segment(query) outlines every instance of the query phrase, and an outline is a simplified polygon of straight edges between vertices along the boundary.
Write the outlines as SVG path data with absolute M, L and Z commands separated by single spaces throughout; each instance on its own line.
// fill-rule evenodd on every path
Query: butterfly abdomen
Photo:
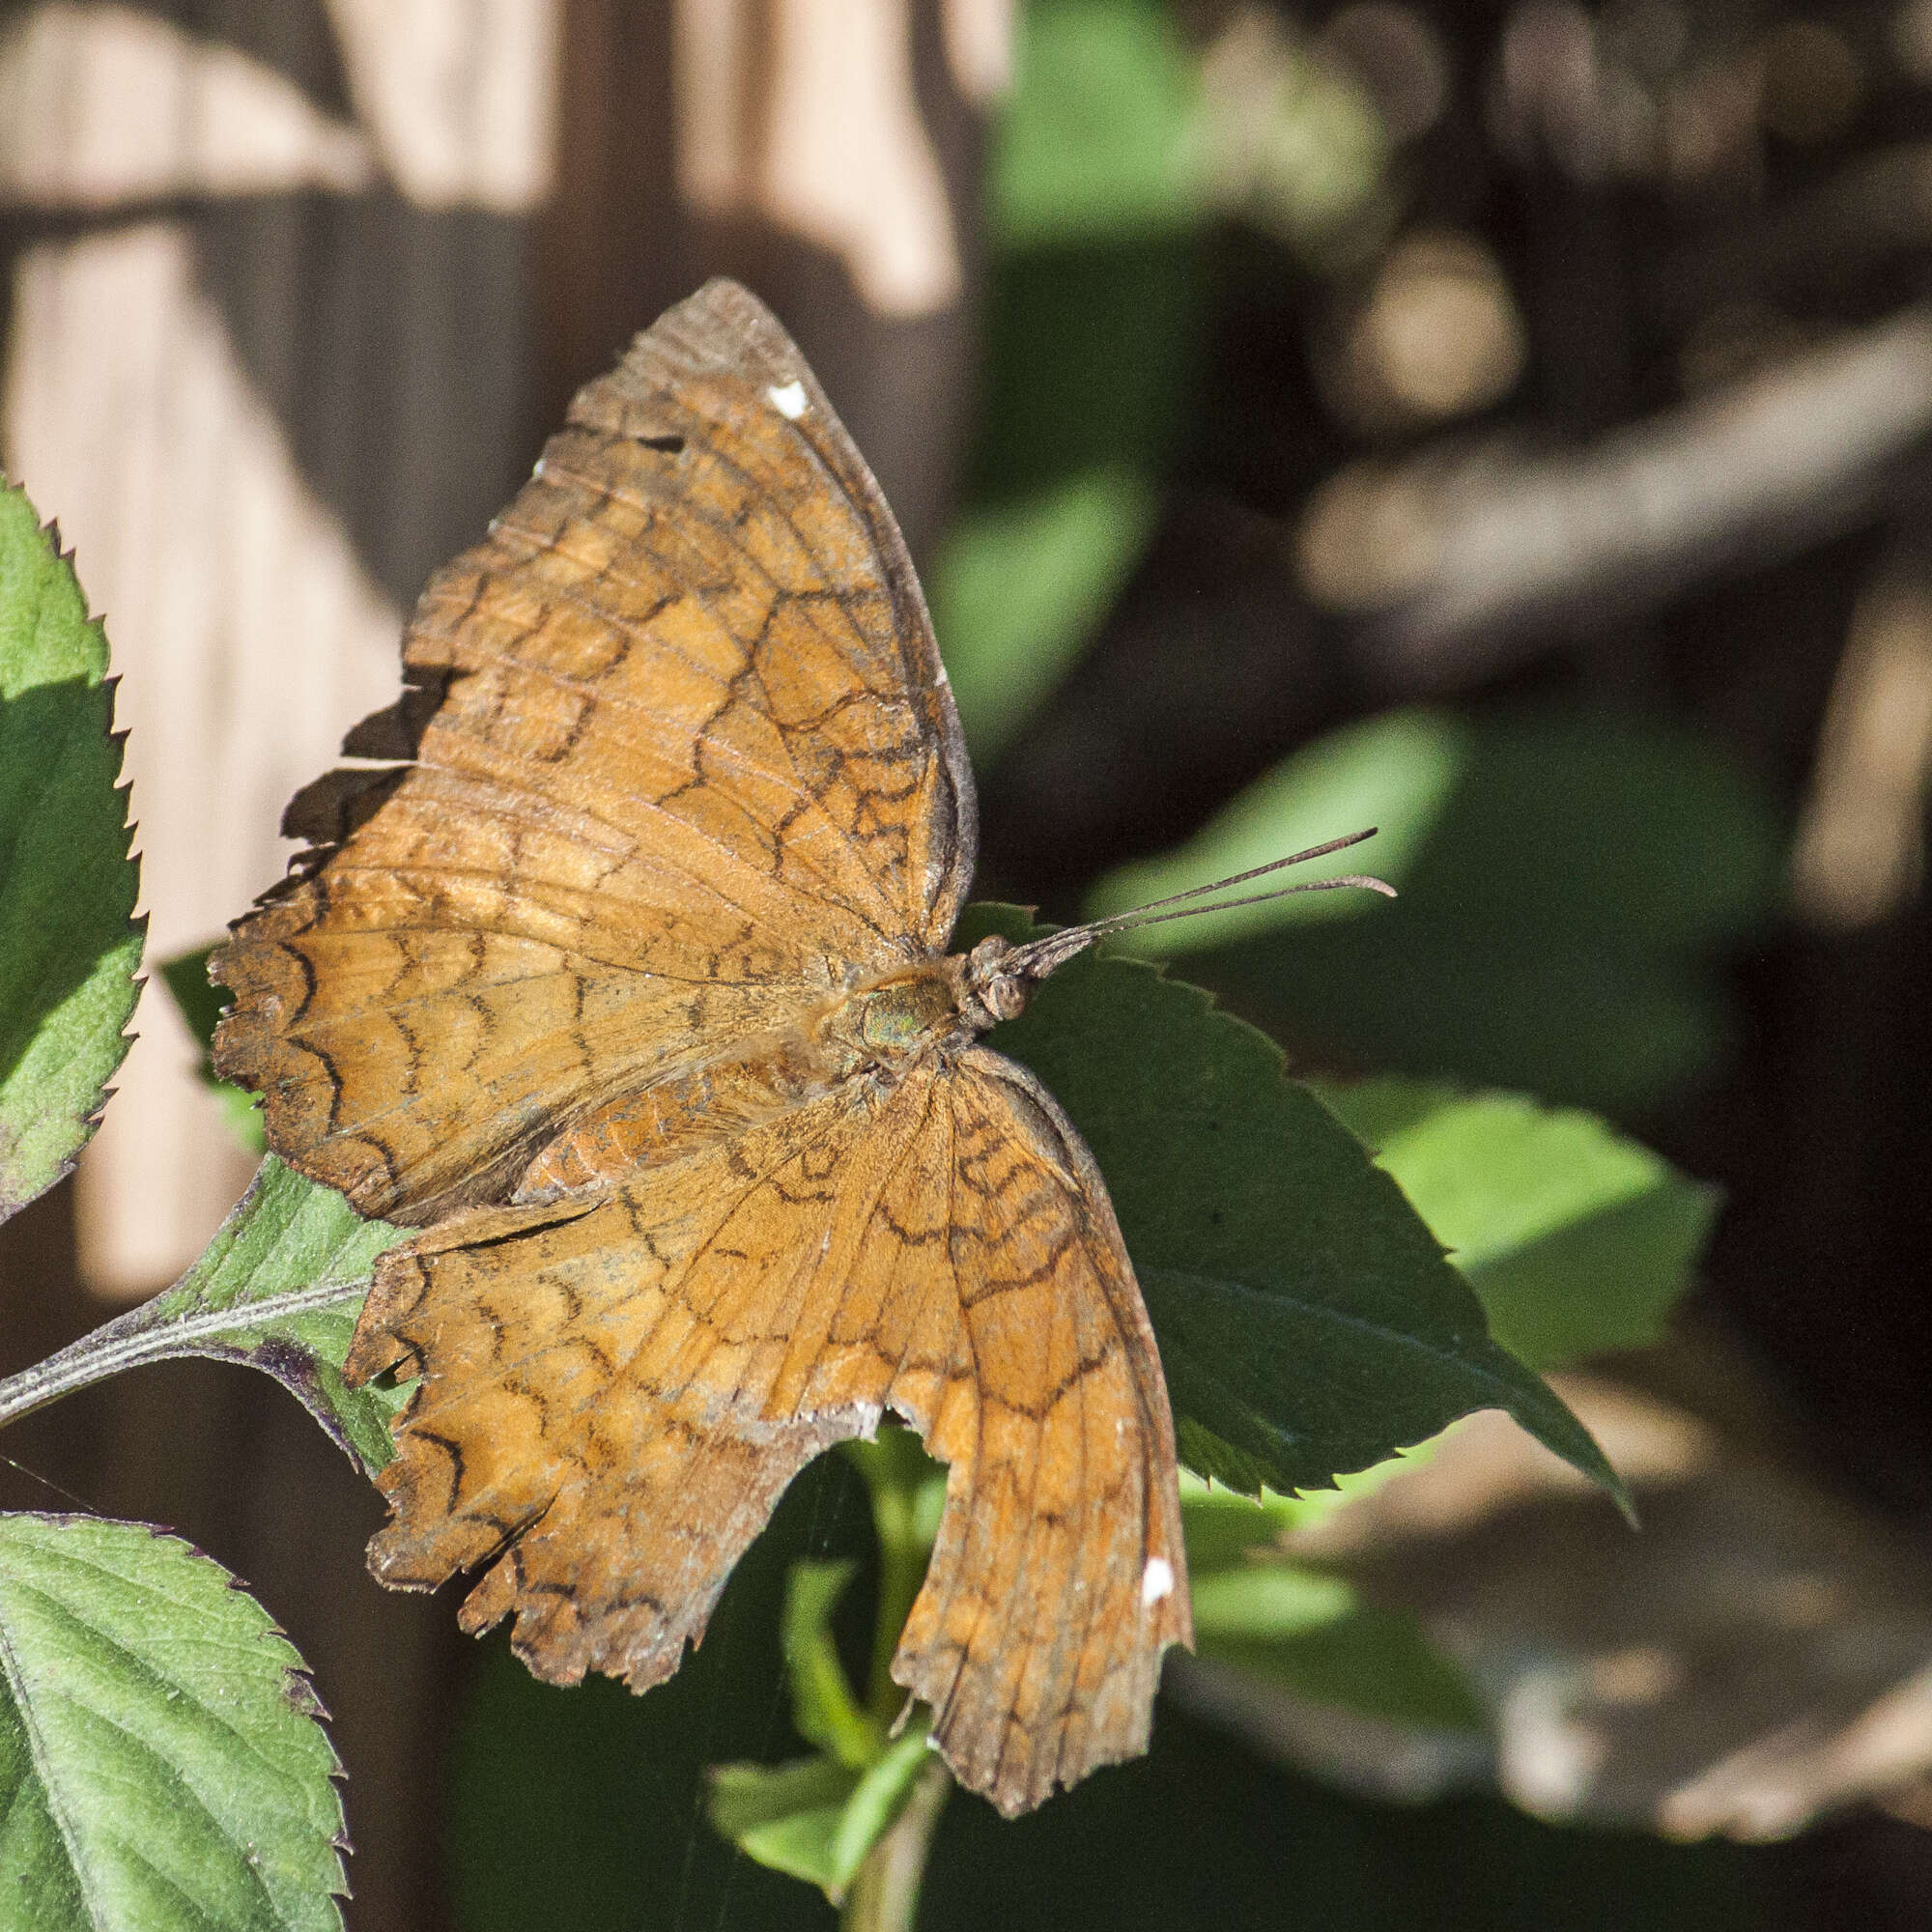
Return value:
M 756 1042 L 753 1052 L 685 1067 L 579 1118 L 546 1147 L 521 1179 L 515 1198 L 527 1201 L 558 1189 L 580 1188 L 618 1179 L 639 1167 L 658 1164 L 740 1134 L 830 1093 L 850 1070 L 830 1063 L 803 1035 L 794 1033 Z

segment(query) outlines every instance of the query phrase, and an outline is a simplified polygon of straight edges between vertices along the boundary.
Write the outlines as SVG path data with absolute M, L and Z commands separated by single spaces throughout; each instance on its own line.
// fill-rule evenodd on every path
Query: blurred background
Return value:
M 1572 1398 L 1658 1494 L 1653 1536 L 1606 1558 L 1610 1519 L 1495 1517 L 1549 1477 L 1467 1431 L 1433 1503 L 1361 1514 L 1329 1550 L 1493 1689 L 1487 1746 L 1329 1722 L 1318 1699 L 1265 1700 L 1190 1673 L 1163 1712 L 1155 1754 L 1011 1829 L 960 1801 L 941 1825 L 923 1924 L 1932 1927 L 1932 1129 L 1924 838 L 1932 762 L 1932 5 L 1923 0 L 1272 4 L 1252 0 L 178 0 L 0 3 L 0 464 L 60 526 L 114 646 L 154 963 L 206 946 L 284 867 L 280 806 L 394 690 L 396 634 L 424 578 L 511 496 L 576 386 L 709 272 L 746 279 L 798 337 L 895 508 L 925 581 L 980 778 L 983 896 L 1078 918 L 1378 822 L 1373 860 L 1404 895 L 1372 921 L 1338 895 L 1160 931 L 1177 963 L 1322 1076 L 1392 1071 L 1595 1110 L 1721 1194 L 1722 1211 L 1666 1339 L 1593 1364 Z M 379 1503 L 280 1391 L 231 1370 L 179 1363 L 88 1394 L 12 1432 L 8 1450 L 101 1511 L 171 1522 L 248 1578 L 312 1662 L 350 1772 L 355 1926 L 807 1924 L 829 1909 L 715 1841 L 696 1807 L 697 1765 L 778 1748 L 771 1565 L 745 1579 L 696 1663 L 641 1705 L 606 1686 L 555 1694 L 455 1634 L 449 1605 L 384 1596 L 359 1561 Z M 0 1230 L 0 1369 L 20 1368 L 178 1274 L 237 1198 L 251 1169 L 156 975 L 116 1100 L 76 1179 Z M 864 1505 L 835 1469 L 805 1479 L 774 1536 L 816 1552 L 864 1543 Z M 1780 1606 L 1776 1653 L 1740 1613 L 1752 1576 Z M 38 1482 L 5 1468 L 8 1506 L 47 1507 Z M 1554 1657 L 1571 1702 L 1538 1716 Z

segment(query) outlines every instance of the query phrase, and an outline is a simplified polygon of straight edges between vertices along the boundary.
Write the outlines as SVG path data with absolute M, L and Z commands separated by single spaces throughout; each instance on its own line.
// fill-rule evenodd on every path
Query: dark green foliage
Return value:
M 868 1558 L 871 1529 L 867 1492 L 845 1457 L 820 1458 L 791 1488 L 767 1529 L 734 1572 L 703 1640 L 671 1680 L 639 1699 L 605 1679 L 564 1691 L 534 1682 L 499 1637 L 493 1641 L 458 1743 L 451 1799 L 450 1849 L 459 1920 L 467 1932 L 519 1932 L 543 1924 L 625 1927 L 830 1926 L 836 1916 L 817 1892 L 743 1856 L 704 1823 L 707 1767 L 725 1760 L 779 1762 L 801 1754 L 782 1669 L 780 1634 L 789 1567 L 799 1559 Z M 863 1609 L 863 1582 L 852 1593 Z
M 260 1104 L 255 1095 L 214 1075 L 211 1046 L 214 1028 L 227 1003 L 227 991 L 211 982 L 207 963 L 215 949 L 211 945 L 160 961 L 157 972 L 201 1048 L 199 1074 L 219 1098 L 230 1128 L 247 1151 L 260 1154 L 267 1151 Z
M 1195 838 L 1158 859 L 1120 868 L 1094 892 L 1092 910 L 1109 913 L 1372 824 L 1382 834 L 1348 861 L 1388 878 L 1401 892 L 1393 906 L 1344 894 L 1305 895 L 1218 918 L 1151 927 L 1134 945 L 1151 956 L 1188 956 L 1189 970 L 1259 1013 L 1278 1013 L 1302 1037 L 1338 1046 L 1371 1065 L 1508 1087 L 1615 1112 L 1654 1103 L 1707 1076 L 1726 1045 L 1729 1018 L 1710 958 L 1775 915 L 1782 835 L 1754 783 L 1709 742 L 1659 722 L 1597 711 L 1547 709 L 1488 720 L 1428 710 L 1384 714 L 1306 747 L 1253 785 Z
M 1775 1889 L 1761 1861 L 1736 1847 L 1676 1848 L 1639 1837 L 1565 1832 L 1532 1822 L 1493 1801 L 1469 1798 L 1411 1812 L 1350 1799 L 1264 1765 L 1236 1741 L 1165 1707 L 1149 1758 L 1092 1780 L 1028 1818 L 1007 1825 L 985 1805 L 953 1804 L 940 1823 L 923 1897 L 921 1932 L 959 1932 L 996 1925 L 1004 1932 L 1058 1932 L 1070 1925 L 1107 1926 L 1111 1932 L 1384 1932 L 1414 1926 L 1435 1932 L 1655 1932 L 1695 1925 L 1702 1932 L 1780 1932 L 1803 1921 Z M 736 1932 L 759 1921 L 734 1918 Z
M 1502 1406 L 1556 1452 L 1614 1491 L 1618 1485 L 1594 1443 L 1538 1378 L 1489 1338 L 1481 1308 L 1395 1184 L 1308 1091 L 1285 1080 L 1281 1052 L 1245 1023 L 1213 1010 L 1208 996 L 1141 963 L 1085 955 L 1047 980 L 1025 1014 L 990 1037 L 1040 1075 L 1090 1144 L 1104 1175 L 1155 1327 L 1184 1459 L 1202 1472 L 1246 1490 L 1325 1487 L 1336 1473 L 1365 1467 L 1477 1407 Z M 997 929 L 1017 940 L 1032 929 L 1013 909 L 978 907 L 961 923 L 960 945 Z

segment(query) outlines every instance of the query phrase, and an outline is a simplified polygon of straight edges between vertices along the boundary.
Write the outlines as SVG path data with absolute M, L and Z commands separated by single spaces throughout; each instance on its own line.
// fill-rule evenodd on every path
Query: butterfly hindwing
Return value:
M 927 1574 L 899 1644 L 893 1676 L 934 1709 L 933 1734 L 960 1780 L 1013 1815 L 1099 1766 L 1144 1751 L 1165 1647 L 1192 1641 L 1171 1417 L 1152 1335 L 1103 1183 L 1084 1143 L 1032 1073 L 984 1047 L 969 1047 L 945 1084 L 950 1148 L 927 1200 L 930 1221 L 944 1226 L 959 1325 L 954 1373 L 933 1410 L 916 1415 L 930 1449 L 950 1464 L 947 1502 Z
M 933 1737 L 964 1782 L 1016 1812 L 1096 1766 L 1143 1749 L 1162 1649 L 1189 1635 L 1169 1410 L 1130 1268 L 1085 1149 L 1036 1081 L 998 1055 L 971 1048 L 955 1064 L 927 1063 L 874 1106 L 846 1092 L 637 1175 L 597 1199 L 460 1216 L 385 1257 L 348 1368 L 358 1380 L 397 1364 L 423 1377 L 382 1481 L 397 1514 L 373 1549 L 385 1580 L 433 1586 L 462 1566 L 491 1565 L 463 1610 L 467 1629 L 516 1614 L 515 1647 L 540 1676 L 572 1682 L 594 1667 L 646 1686 L 668 1675 L 703 1628 L 730 1569 L 798 1469 L 832 1441 L 871 1432 L 889 1409 L 911 1421 L 951 1469 L 937 1548 L 895 1662 L 895 1677 L 934 1707 Z

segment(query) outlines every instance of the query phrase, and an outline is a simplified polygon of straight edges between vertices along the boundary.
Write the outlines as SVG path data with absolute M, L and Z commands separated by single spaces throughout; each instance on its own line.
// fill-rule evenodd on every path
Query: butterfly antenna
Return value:
M 104 1517 L 104 1512 L 56 1482 L 10 1456 L 0 1455 L 0 1462 L 75 1506 L 82 1514 L 92 1517 Z
M 1354 845 L 1374 837 L 1378 828 L 1372 827 L 1196 888 L 1156 899 L 1125 912 L 1061 930 L 1013 950 L 1002 962 L 1005 969 L 1034 979 L 1044 978 L 1074 955 L 1101 940 L 1128 930 L 1171 921 L 1274 901 L 1295 894 L 1350 888 L 1370 890 L 1392 898 L 1397 895 L 1394 887 L 1373 875 L 1350 874 L 1283 886 L 1269 891 L 1208 903 L 1183 903 L 1207 899 L 1228 889 Z

